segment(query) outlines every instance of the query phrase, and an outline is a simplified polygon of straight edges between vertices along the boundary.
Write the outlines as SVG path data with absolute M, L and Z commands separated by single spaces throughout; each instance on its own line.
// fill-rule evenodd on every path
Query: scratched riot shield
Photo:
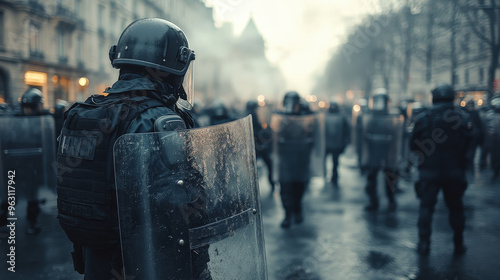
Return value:
M 124 269 L 128 279 L 267 279 L 265 254 L 257 179 L 251 116 L 224 124 L 196 129 L 167 132 L 123 135 L 116 142 L 114 149 L 115 173 Z
M 397 169 L 401 155 L 401 151 L 403 127 L 403 117 L 400 115 L 394 115 L 390 114 L 386 115 L 368 114 L 364 114 L 361 119 L 362 130 L 361 134 L 362 140 L 361 163 L 364 168 L 373 168 L 384 167 L 390 169 Z
M 0 117 L 0 157 L 2 173 L 1 178 L 2 191 L 6 189 L 7 177 L 8 171 L 15 171 L 15 181 L 16 192 L 28 200 L 36 200 L 39 188 L 44 186 L 50 189 L 54 189 L 56 185 L 56 175 L 55 171 L 52 167 L 55 161 L 55 149 L 56 145 L 55 138 L 55 123 L 52 115 L 34 116 L 21 116 L 5 115 Z
M 338 113 L 336 114 L 326 114 L 325 117 L 325 149 L 328 151 L 342 150 L 346 144 L 345 141 L 346 137 L 344 129 L 344 124 L 345 118 L 342 114 Z
M 271 120 L 271 128 L 273 131 L 273 147 L 274 180 L 282 183 L 287 182 L 308 182 L 312 176 L 323 177 L 324 175 L 323 163 L 324 157 L 324 115 L 295 115 L 273 114 Z

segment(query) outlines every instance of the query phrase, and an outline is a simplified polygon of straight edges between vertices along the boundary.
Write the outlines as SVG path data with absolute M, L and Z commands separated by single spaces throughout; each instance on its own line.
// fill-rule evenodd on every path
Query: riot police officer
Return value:
M 314 143 L 315 118 L 313 114 L 305 115 L 300 96 L 296 91 L 290 91 L 285 94 L 283 101 L 283 111 L 279 114 L 273 114 L 271 122 L 271 126 L 274 132 L 275 149 L 277 164 L 275 169 L 276 177 L 280 184 L 280 194 L 285 213 L 285 217 L 281 224 L 281 228 L 290 228 L 293 216 L 296 223 L 303 223 L 302 202 L 302 198 L 310 178 L 311 156 Z
M 453 103 L 455 95 L 454 89 L 449 84 L 442 84 L 432 90 L 432 98 L 433 106 L 425 113 L 420 115 L 416 121 L 410 140 L 410 147 L 413 157 L 419 168 L 419 179 L 416 189 L 417 195 L 420 199 L 420 206 L 418 224 L 419 235 L 418 252 L 423 255 L 428 255 L 430 251 L 432 218 L 439 191 L 443 190 L 444 198 L 449 211 L 449 221 L 454 233 L 453 239 L 455 248 L 455 254 L 459 255 L 465 252 L 463 241 L 463 233 L 465 226 L 465 219 L 462 198 L 467 186 L 465 172 L 467 165 L 466 153 L 472 138 L 468 117 L 463 111 L 454 107 Z
M 19 133 L 18 135 L 23 135 L 23 138 L 12 139 L 13 131 L 8 131 L 8 135 L 1 133 L 0 139 L 2 150 L 0 157 L 3 166 L 9 170 L 17 170 L 16 184 L 22 191 L 27 200 L 27 214 L 28 226 L 25 233 L 32 234 L 37 234 L 41 230 L 37 223 L 38 216 L 40 213 L 40 201 L 38 197 L 38 188 L 44 185 L 49 187 L 53 187 L 55 176 L 49 169 L 54 160 L 55 153 L 54 152 L 55 143 L 54 132 L 54 121 L 48 110 L 44 109 L 44 103 L 42 92 L 37 88 L 30 88 L 21 96 L 20 107 L 14 112 L 13 116 L 5 116 L 3 119 L 8 123 L 2 123 L 2 129 L 12 129 Z M 5 223 L 7 216 L 7 202 L 2 202 L 2 213 L 0 217 L 0 225 Z
M 247 114 L 251 114 L 252 118 L 253 129 L 255 145 L 256 154 L 256 158 L 261 158 L 267 166 L 268 170 L 268 179 L 271 186 L 271 196 L 274 192 L 275 186 L 273 178 L 273 168 L 270 156 L 271 150 L 271 145 L 272 141 L 271 134 L 269 130 L 263 128 L 260 122 L 257 114 L 257 110 L 259 106 L 257 101 L 253 100 L 249 100 L 246 105 Z
M 341 112 L 339 104 L 335 101 L 331 101 L 329 107 L 328 112 L 325 117 L 325 164 L 326 168 L 326 158 L 328 154 L 332 155 L 333 164 L 331 181 L 334 186 L 338 186 L 338 171 L 339 157 L 346 147 L 350 141 L 350 127 L 348 123 L 345 115 Z
M 68 102 L 64 100 L 58 99 L 60 100 L 57 100 L 55 105 L 53 109 L 53 113 L 52 114 L 55 120 L 55 124 L 56 124 L 55 128 L 56 138 L 58 137 L 61 132 L 63 123 L 64 121 L 64 113 L 68 107 Z
M 104 91 L 109 95 L 93 95 L 84 102 L 75 104 L 66 112 L 58 149 L 58 217 L 60 224 L 76 248 L 72 255 L 76 271 L 85 275 L 85 279 L 112 279 L 113 275 L 122 271 L 122 266 L 112 148 L 116 139 L 124 133 L 138 133 L 159 131 L 155 121 L 162 116 L 166 116 L 167 121 L 161 126 L 168 130 L 193 127 L 192 117 L 183 108 L 189 108 L 192 95 L 192 67 L 195 57 L 182 30 L 170 22 L 155 17 L 133 21 L 122 33 L 117 44 L 112 46 L 108 54 L 113 67 L 120 69 L 118 81 Z M 204 267 L 193 268 L 194 277 L 200 277 Z
M 398 175 L 397 169 L 399 158 L 401 152 L 400 148 L 402 139 L 403 120 L 401 114 L 389 114 L 389 96 L 385 89 L 381 88 L 375 90 L 370 101 L 370 110 L 368 114 L 364 114 L 361 119 L 362 139 L 363 142 L 361 159 L 362 167 L 367 172 L 367 181 L 365 190 L 369 198 L 369 203 L 364 209 L 368 211 L 376 211 L 379 206 L 377 191 L 377 177 L 380 169 L 383 170 L 386 194 L 389 204 L 389 210 L 392 211 L 396 208 L 395 194 Z
M 468 162 L 467 167 L 469 171 L 474 171 L 474 161 L 476 153 L 477 148 L 483 140 L 483 129 L 482 124 L 479 113 L 475 108 L 475 104 L 474 100 L 468 100 L 464 109 L 468 113 L 471 125 L 472 132 L 473 138 L 468 150 L 467 153 Z

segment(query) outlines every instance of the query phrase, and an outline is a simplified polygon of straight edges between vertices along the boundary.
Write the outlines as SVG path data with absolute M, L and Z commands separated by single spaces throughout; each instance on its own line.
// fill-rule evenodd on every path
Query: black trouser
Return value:
M 367 168 L 367 184 L 365 190 L 369 197 L 371 206 L 378 207 L 377 182 L 377 176 L 380 168 Z M 385 188 L 387 197 L 390 203 L 395 203 L 394 193 L 396 189 L 397 180 L 398 178 L 397 174 L 393 171 L 388 169 L 383 169 L 385 180 Z
M 432 217 L 440 188 L 443 190 L 444 198 L 449 211 L 449 222 L 455 234 L 455 242 L 461 244 L 462 235 L 465 225 L 465 219 L 462 200 L 463 195 L 467 186 L 467 183 L 465 179 L 456 179 L 444 177 L 435 177 L 437 178 L 423 179 L 420 180 L 421 185 L 420 186 L 421 190 L 419 217 L 418 221 L 419 237 L 421 241 L 430 241 Z
M 339 157 L 341 153 L 341 151 L 327 151 L 325 154 L 325 168 L 326 166 L 326 159 L 329 153 L 330 155 L 331 153 L 332 157 L 333 164 L 332 171 L 332 176 L 331 180 L 333 183 L 337 183 L 338 179 L 338 173 Z M 325 173 L 326 175 L 326 172 Z
M 301 201 L 302 203 L 302 198 L 304 194 L 307 182 L 292 182 L 290 183 L 280 183 L 280 191 L 282 203 L 287 217 L 290 217 L 291 214 L 301 214 L 302 212 Z

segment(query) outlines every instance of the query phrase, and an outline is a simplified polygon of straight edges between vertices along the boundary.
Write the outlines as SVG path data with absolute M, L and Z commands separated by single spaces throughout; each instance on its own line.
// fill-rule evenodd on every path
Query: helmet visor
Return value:
M 179 98 L 177 102 L 177 104 L 185 109 L 190 110 L 191 110 L 193 106 L 194 92 L 194 60 L 192 60 L 184 76 L 182 85 L 181 90 L 183 90 L 185 94 L 186 98 L 186 99 Z

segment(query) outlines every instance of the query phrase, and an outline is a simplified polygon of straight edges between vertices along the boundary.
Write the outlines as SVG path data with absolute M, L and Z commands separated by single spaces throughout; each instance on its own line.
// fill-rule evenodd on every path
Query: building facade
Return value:
M 46 107 L 51 108 L 59 98 L 71 102 L 85 100 L 90 94 L 101 93 L 118 77 L 118 70 L 111 68 L 108 56 L 109 48 L 116 43 L 123 29 L 135 19 L 147 17 L 161 17 L 175 22 L 188 20 L 187 1 L 163 0 L 42 0 L 0 0 L 0 102 L 15 105 L 22 94 L 32 86 L 42 90 Z

